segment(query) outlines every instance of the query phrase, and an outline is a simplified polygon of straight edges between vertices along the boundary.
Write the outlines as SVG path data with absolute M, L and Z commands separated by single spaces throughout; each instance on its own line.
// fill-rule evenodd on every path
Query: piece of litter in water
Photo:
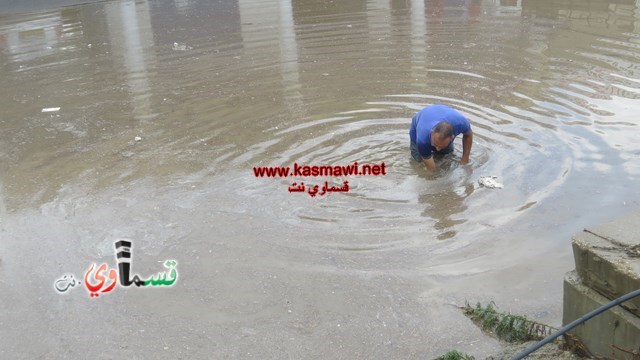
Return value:
M 142 139 L 140 136 L 136 136 L 134 139 L 136 142 L 143 140 Z
M 173 46 L 173 50 L 176 51 L 183 51 L 190 50 L 193 48 L 184 44 L 180 44 L 176 42 L 174 42 Z
M 498 176 L 481 176 L 478 181 L 479 184 L 485 187 L 490 188 L 503 188 L 503 184 L 502 184 L 496 180 Z
M 50 112 L 56 112 L 60 110 L 60 107 L 53 107 L 49 108 L 44 108 L 40 111 L 43 113 Z

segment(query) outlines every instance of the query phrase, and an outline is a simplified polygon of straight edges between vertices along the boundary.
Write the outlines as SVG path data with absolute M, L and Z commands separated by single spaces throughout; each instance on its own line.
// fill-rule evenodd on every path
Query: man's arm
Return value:
M 463 134 L 463 140 L 462 138 L 463 148 L 463 152 L 462 157 L 460 161 L 461 164 L 466 164 L 469 162 L 469 158 L 471 149 L 473 142 L 473 134 L 472 130 L 467 131 L 469 132 Z
M 436 169 L 435 162 L 433 158 L 433 156 L 431 156 L 431 157 L 427 159 L 423 159 L 423 161 L 427 169 L 431 171 L 435 171 Z

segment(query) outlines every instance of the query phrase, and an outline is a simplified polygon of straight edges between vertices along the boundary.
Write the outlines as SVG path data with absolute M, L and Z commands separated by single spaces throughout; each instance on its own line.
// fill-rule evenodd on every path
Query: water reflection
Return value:
M 459 189 L 442 189 L 435 193 L 431 193 L 421 194 L 418 199 L 419 203 L 425 207 L 422 216 L 435 220 L 434 227 L 437 233 L 436 238 L 439 240 L 445 240 L 456 236 L 458 229 L 464 230 L 464 224 L 469 220 L 464 217 L 460 218 L 459 215 L 464 213 L 468 208 L 464 201 L 474 192 L 474 187 L 473 183 L 468 183 Z
M 244 38 L 240 37 L 241 23 L 241 7 L 246 1 L 218 1 L 214 2 L 204 1 L 184 1 L 163 0 L 149 2 L 148 6 L 151 12 L 150 22 L 153 29 L 153 36 L 157 51 L 170 49 L 175 42 L 192 46 L 196 44 L 200 47 L 209 46 L 213 44 L 222 42 L 231 43 L 242 42 Z M 253 2 L 257 5 L 262 2 Z M 174 55 L 187 55 L 178 53 Z M 202 50 L 211 50 L 207 48 Z
M 139 121 L 152 119 L 153 115 L 151 107 L 151 101 L 152 91 L 148 74 L 147 66 L 154 63 L 153 53 L 148 50 L 153 49 L 153 35 L 150 21 L 149 6 L 148 2 L 142 2 L 128 1 L 130 2 L 106 3 L 104 10 L 108 27 L 110 48 L 116 59 L 123 61 L 123 65 L 125 80 L 130 93 L 134 119 Z
M 269 56 L 281 66 L 283 100 L 292 115 L 299 116 L 304 116 L 304 104 L 301 92 L 300 75 L 300 65 L 293 13 L 292 2 L 283 0 L 273 3 L 257 1 L 250 1 L 244 0 L 239 2 L 239 9 L 242 26 L 242 39 L 248 57 L 258 57 Z M 265 42 L 269 43 L 274 40 L 278 43 L 277 47 L 265 46 Z
M 571 162 L 581 171 L 592 158 L 583 150 L 584 128 L 573 131 L 572 126 L 590 127 L 596 139 L 614 131 L 615 136 L 588 146 L 613 155 L 628 140 L 619 133 L 636 124 L 627 100 L 639 98 L 637 39 L 638 10 L 634 2 L 542 2 L 528 1 L 426 0 L 317 3 L 302 0 L 262 1 L 243 0 L 235 2 L 173 1 L 117 1 L 73 7 L 36 16 L 7 17 L 1 25 L 3 80 L 11 90 L 3 103 L 9 117 L 25 119 L 2 140 L 12 167 L 6 166 L 7 188 L 17 205 L 27 193 L 35 205 L 50 200 L 60 188 L 82 174 L 101 187 L 150 176 L 172 176 L 176 174 L 223 173 L 227 169 L 247 168 L 256 164 L 283 165 L 297 161 L 316 163 L 389 161 L 404 165 L 404 148 L 410 115 L 428 103 L 444 102 L 457 107 L 471 118 L 477 137 L 475 173 L 504 174 L 512 185 L 523 189 L 506 208 L 515 210 L 540 201 L 541 188 L 560 178 Z M 547 179 L 531 180 L 526 170 L 508 173 L 519 162 L 537 163 L 554 153 L 564 154 L 546 170 Z M 469 207 L 451 197 L 453 215 L 469 218 Z M 376 202 L 374 179 L 356 196 Z M 40 142 L 28 142 L 23 139 L 35 130 L 53 134 Z M 411 166 L 396 165 L 399 177 L 419 176 Z M 59 114 L 41 115 L 39 108 L 64 104 Z M 413 194 L 421 204 L 431 195 Z M 145 134 L 143 143 L 132 142 L 137 134 Z M 423 215 L 444 218 L 426 210 Z M 611 171 L 611 167 L 597 166 L 600 171 Z M 637 171 L 628 164 L 622 171 Z M 513 30 L 495 31 L 496 26 Z
M 50 15 L 36 19 L 25 21 L 10 27 L 5 27 L 0 35 L 0 47 L 5 48 L 11 58 L 11 61 L 19 63 L 33 60 L 39 57 L 46 56 L 53 54 L 59 42 L 62 38 L 62 19 L 60 14 L 50 14 Z
M 591 0 L 573 1 L 563 0 L 555 1 L 545 0 L 547 1 L 522 0 L 522 12 L 524 16 L 534 16 L 553 19 L 575 19 L 585 23 L 589 23 L 588 27 L 596 29 L 598 28 L 614 26 L 620 29 L 627 29 L 631 31 L 637 29 L 638 9 L 636 0 L 626 0 L 604 1 Z

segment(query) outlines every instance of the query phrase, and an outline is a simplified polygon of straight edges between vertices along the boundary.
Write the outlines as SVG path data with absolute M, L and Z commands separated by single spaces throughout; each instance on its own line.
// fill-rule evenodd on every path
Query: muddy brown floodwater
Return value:
M 476 328 L 454 305 L 494 300 L 500 309 L 560 326 L 563 273 L 573 268 L 570 234 L 640 207 L 639 187 L 640 5 L 637 1 L 436 0 L 370 1 L 255 0 L 97 1 L 81 5 L 63 0 L 57 9 L 42 1 L 10 2 L 0 9 L 0 358 L 85 358 L 430 359 L 455 348 L 481 358 L 499 354 L 502 345 Z M 475 134 L 470 166 L 457 165 L 462 140 L 456 139 L 455 157 L 441 160 L 442 171 L 434 177 L 410 161 L 408 130 L 413 113 L 430 103 L 446 103 L 469 117 Z M 123 238 L 133 242 L 131 270 L 144 278 L 165 270 L 163 260 L 176 259 L 178 279 L 172 286 L 121 287 L 91 298 L 83 277 L 93 262 L 117 269 L 114 243 Z M 254 176 L 254 166 L 347 165 L 385 163 L 387 175 L 271 178 Z M 349 184 L 349 191 L 314 196 L 287 190 L 293 182 L 322 186 L 326 180 L 330 186 Z M 62 293 L 53 286 L 64 275 L 73 275 L 78 283 Z M 502 189 L 480 188 L 479 176 L 498 176 Z M 90 283 L 101 280 L 95 272 L 88 277 Z

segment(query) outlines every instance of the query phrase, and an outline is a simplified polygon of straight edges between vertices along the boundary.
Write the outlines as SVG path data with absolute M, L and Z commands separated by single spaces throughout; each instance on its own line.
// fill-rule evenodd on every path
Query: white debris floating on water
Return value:
M 137 136 L 133 139 L 137 142 L 142 140 L 142 137 L 138 136 Z
M 184 51 L 192 49 L 192 47 L 188 46 L 185 44 L 180 44 L 176 42 L 174 42 L 173 46 L 173 50 L 176 51 Z
M 479 184 L 485 187 L 490 188 L 503 188 L 503 184 L 497 181 L 497 176 L 481 176 L 478 181 Z
M 60 110 L 60 107 L 53 107 L 49 108 L 44 108 L 40 111 L 43 113 L 52 112 L 56 112 Z

